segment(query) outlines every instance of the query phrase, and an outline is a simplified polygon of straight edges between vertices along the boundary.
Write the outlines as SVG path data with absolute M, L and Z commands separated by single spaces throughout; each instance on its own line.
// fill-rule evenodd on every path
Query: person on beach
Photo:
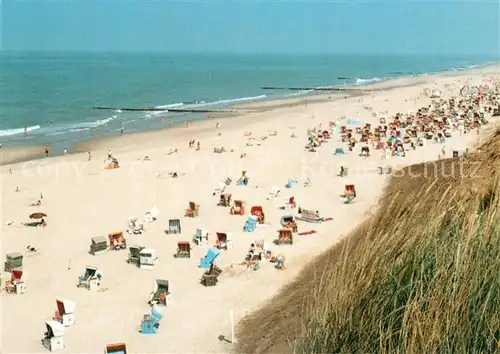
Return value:
M 120 135 L 123 135 L 124 133 L 124 129 L 122 126 L 120 129 Z
M 196 150 L 199 151 L 200 149 L 200 141 L 197 142 L 197 146 Z
M 49 147 L 48 143 L 45 147 L 45 156 L 48 157 L 49 155 Z
M 65 147 L 63 151 L 64 157 L 67 157 L 67 153 L 68 153 L 66 148 Z
M 112 159 L 112 150 L 110 149 L 108 149 L 108 159 Z
M 88 153 L 88 161 L 91 161 L 92 157 L 92 155 L 90 151 Z

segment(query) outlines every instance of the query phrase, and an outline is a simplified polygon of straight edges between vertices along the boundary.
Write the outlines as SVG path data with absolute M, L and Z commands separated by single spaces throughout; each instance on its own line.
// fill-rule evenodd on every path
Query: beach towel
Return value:
M 325 218 L 324 217 L 323 222 L 329 221 L 332 221 L 333 219 L 333 217 L 327 217 L 329 218 Z
M 308 230 L 310 231 L 306 231 L 298 233 L 298 235 L 302 236 L 309 235 L 317 233 L 317 231 L 313 230 Z

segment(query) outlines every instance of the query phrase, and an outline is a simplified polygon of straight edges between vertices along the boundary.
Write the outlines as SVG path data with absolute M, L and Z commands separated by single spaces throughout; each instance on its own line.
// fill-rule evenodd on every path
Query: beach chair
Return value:
M 125 342 L 121 342 L 119 343 L 110 343 L 106 344 L 104 354 L 127 354 L 127 347 Z
M 217 276 L 213 274 L 210 274 L 204 273 L 201 280 L 201 284 L 208 287 L 209 286 L 214 286 L 217 284 L 218 280 Z
M 163 315 L 160 309 L 160 307 L 152 307 L 151 310 L 150 314 L 145 314 L 141 323 L 141 328 L 140 333 L 143 334 L 156 334 L 160 324 L 160 322 L 163 317 Z
M 231 206 L 231 201 L 232 195 L 230 194 L 224 193 L 226 194 L 220 194 L 220 199 L 218 205 L 218 206 L 229 207 Z
M 285 186 L 286 188 L 290 188 L 295 184 L 297 183 L 297 179 L 293 177 L 291 178 L 289 178 L 287 184 Z
M 287 216 L 282 216 L 280 223 L 283 228 L 287 228 L 292 230 L 293 233 L 298 232 L 298 227 L 294 217 L 291 215 L 285 215 Z
M 145 223 L 146 222 L 151 223 L 157 220 L 159 214 L 159 210 L 154 206 L 153 206 L 150 212 L 146 212 L 144 216 Z
M 286 244 L 293 244 L 293 234 L 291 229 L 285 228 L 287 229 L 282 229 L 278 231 L 279 235 L 278 236 L 278 243 L 279 245 Z
M 200 281 L 202 285 L 207 286 L 214 286 L 218 283 L 218 278 L 222 272 L 223 271 L 219 268 L 212 262 L 209 268 L 203 275 Z
M 275 268 L 279 270 L 284 270 L 285 268 L 285 260 L 286 260 L 283 254 L 279 254 L 275 259 L 275 263 L 276 262 Z
M 102 274 L 98 269 L 97 267 L 93 266 L 86 266 L 82 276 L 79 277 L 79 282 L 77 286 L 77 287 L 81 287 L 85 288 L 89 290 L 95 291 L 99 290 L 100 286 L 100 282 L 102 278 Z
M 207 253 L 204 257 L 200 258 L 200 268 L 208 269 L 210 268 L 212 264 L 220 253 L 220 250 L 215 247 L 210 247 L 207 252 Z
M 97 267 L 93 266 L 86 266 L 82 275 L 78 278 L 78 282 L 77 287 L 82 287 L 88 290 L 95 291 L 99 290 L 102 277 L 102 273 L 98 269 Z
M 188 217 L 197 217 L 199 216 L 199 212 L 200 206 L 194 202 L 189 202 L 189 208 L 185 210 L 185 216 Z
M 181 232 L 181 224 L 179 219 L 169 219 L 168 223 L 169 225 L 169 226 L 168 230 L 165 230 L 165 233 L 168 234 L 180 234 Z
M 244 215 L 245 213 L 245 204 L 243 201 L 239 200 L 235 200 L 232 207 L 231 206 L 230 213 L 232 215 Z
M 127 261 L 128 264 L 132 263 L 138 266 L 139 265 L 140 257 L 140 251 L 146 248 L 143 246 L 134 245 L 129 247 L 129 255 Z
M 267 200 L 269 200 L 277 198 L 280 192 L 280 188 L 279 187 L 273 186 L 267 197 Z
M 96 236 L 98 237 L 94 237 L 91 239 L 91 243 L 89 253 L 93 255 L 100 255 L 106 253 L 108 249 L 108 246 L 106 238 L 102 236 Z
M 109 249 L 112 250 L 124 250 L 128 247 L 127 246 L 126 240 L 123 234 L 123 232 L 113 232 L 108 235 L 109 243 Z
M 23 271 L 19 269 L 15 269 L 11 271 L 11 275 L 10 280 L 6 282 L 5 287 L 5 291 L 10 294 L 24 294 L 26 289 L 26 287 L 25 283 L 22 279 Z
M 6 272 L 10 272 L 13 270 L 18 269 L 22 269 L 23 261 L 23 255 L 19 252 L 11 252 L 6 254 L 6 260 L 4 264 L 4 271 Z
M 55 351 L 60 350 L 65 348 L 64 334 L 65 328 L 62 324 L 53 320 L 45 321 L 46 331 L 42 340 L 42 345 L 47 349 L 51 351 Z
M 63 326 L 68 327 L 75 323 L 75 315 L 76 303 L 68 300 L 60 299 L 56 299 L 57 310 L 55 313 L 54 320 L 60 322 Z
M 193 242 L 197 245 L 204 244 L 208 243 L 208 238 L 209 234 L 207 230 L 198 228 L 193 238 Z
M 265 215 L 262 206 L 252 206 L 251 209 L 251 215 L 252 215 L 256 216 L 259 224 L 264 224 L 265 222 Z
M 344 151 L 343 148 L 336 148 L 335 153 L 335 155 L 344 155 Z
M 344 198 L 344 203 L 347 204 L 351 203 L 356 197 L 355 185 L 349 184 L 351 185 L 345 185 L 345 188 L 344 195 L 340 196 Z
M 244 232 L 252 232 L 256 229 L 258 221 L 257 222 L 257 218 L 255 215 L 251 215 L 247 220 L 243 228 Z
M 159 260 L 158 256 L 156 254 L 156 250 L 151 248 L 144 248 L 146 249 L 142 249 L 139 253 L 139 267 L 142 269 L 153 269 L 157 267 Z
M 232 240 L 232 233 L 225 233 L 217 232 L 216 235 L 216 247 L 221 250 L 226 250 L 231 249 L 233 245 Z
M 176 258 L 190 258 L 191 247 L 189 242 L 187 241 L 180 241 L 178 242 L 177 243 L 177 251 L 175 255 Z
M 140 223 L 137 217 L 132 216 L 130 217 L 129 217 L 127 221 L 128 223 L 127 233 L 132 234 L 140 234 L 144 233 L 144 225 Z
M 296 220 L 304 221 L 310 223 L 318 223 L 322 221 L 321 217 L 319 217 L 318 212 L 316 212 L 309 210 L 302 209 L 298 216 L 297 215 Z
M 166 306 L 170 305 L 172 300 L 171 296 L 170 285 L 169 281 L 165 279 L 156 279 L 154 291 L 152 293 L 150 299 L 148 303 L 152 306 L 158 305 L 159 306 Z
M 247 176 L 242 176 L 239 180 L 238 178 L 237 185 L 241 186 L 245 186 L 248 185 L 249 179 L 249 177 Z

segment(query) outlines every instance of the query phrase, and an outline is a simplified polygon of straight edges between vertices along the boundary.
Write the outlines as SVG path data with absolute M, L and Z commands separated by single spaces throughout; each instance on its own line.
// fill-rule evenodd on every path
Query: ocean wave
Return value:
M 375 78 L 370 78 L 366 79 L 362 78 L 356 78 L 355 83 L 358 84 L 365 84 L 370 83 L 377 82 L 381 81 L 381 79 L 377 77 L 373 77 Z
M 190 105 L 187 106 L 191 108 L 207 106 L 223 104 L 228 104 L 240 102 L 250 101 L 255 100 L 262 99 L 267 97 L 267 95 L 258 95 L 260 96 L 255 96 L 245 97 L 230 99 L 220 99 L 216 101 L 201 103 L 194 104 Z
M 68 130 L 78 130 L 83 129 L 94 128 L 107 124 L 113 120 L 117 118 L 117 117 L 118 116 L 114 115 L 113 116 L 103 119 L 98 120 L 91 122 L 80 123 L 72 124 L 68 126 Z
M 287 94 L 286 94 L 282 97 L 295 97 L 299 96 L 306 95 L 309 93 L 316 91 L 314 90 L 302 90 L 304 91 L 299 91 Z
M 36 126 L 31 126 L 24 128 L 20 128 L 10 129 L 0 130 L 0 136 L 9 136 L 21 134 L 24 134 L 25 130 L 28 132 L 31 132 L 37 130 L 41 128 L 40 125 L 34 125 Z
M 249 101 L 267 98 L 267 95 L 261 95 L 257 96 L 244 97 L 231 99 L 225 99 L 214 101 L 209 102 L 201 101 L 193 101 L 197 103 L 186 102 L 180 103 L 176 103 L 164 105 L 154 105 L 155 108 L 165 109 L 165 111 L 151 111 L 144 114 L 141 118 L 147 120 L 151 119 L 155 119 L 159 115 L 163 115 L 167 113 L 169 108 L 178 108 L 180 107 L 188 109 L 191 108 L 197 108 L 216 105 L 228 105 L 233 103 Z
M 164 109 L 180 107 L 184 105 L 184 103 L 180 102 L 181 103 L 176 103 L 164 105 L 155 105 L 154 108 Z
M 75 133 L 90 129 L 99 127 L 105 125 L 118 118 L 117 114 L 107 118 L 94 121 L 90 122 L 83 122 L 66 125 L 65 126 L 57 125 L 50 127 L 50 131 L 44 135 L 51 136 L 56 136 L 71 133 Z M 45 131 L 48 128 L 44 128 Z

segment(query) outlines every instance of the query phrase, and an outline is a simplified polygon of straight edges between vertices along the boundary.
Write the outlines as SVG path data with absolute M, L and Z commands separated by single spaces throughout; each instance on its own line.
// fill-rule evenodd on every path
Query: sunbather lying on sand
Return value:
M 253 134 L 250 132 L 246 132 L 245 131 L 244 136 L 250 136 Z
M 38 249 L 36 247 L 29 245 L 26 247 L 27 251 L 32 252 L 38 252 Z
M 278 134 L 279 133 L 275 130 L 273 131 L 270 133 L 269 132 L 269 136 L 277 136 Z
M 41 200 L 37 200 L 39 201 L 34 201 L 30 203 L 30 206 L 37 206 L 37 207 L 41 205 L 42 204 Z
M 172 172 L 167 173 L 173 178 L 178 178 L 180 176 L 184 176 L 185 174 L 186 173 Z

